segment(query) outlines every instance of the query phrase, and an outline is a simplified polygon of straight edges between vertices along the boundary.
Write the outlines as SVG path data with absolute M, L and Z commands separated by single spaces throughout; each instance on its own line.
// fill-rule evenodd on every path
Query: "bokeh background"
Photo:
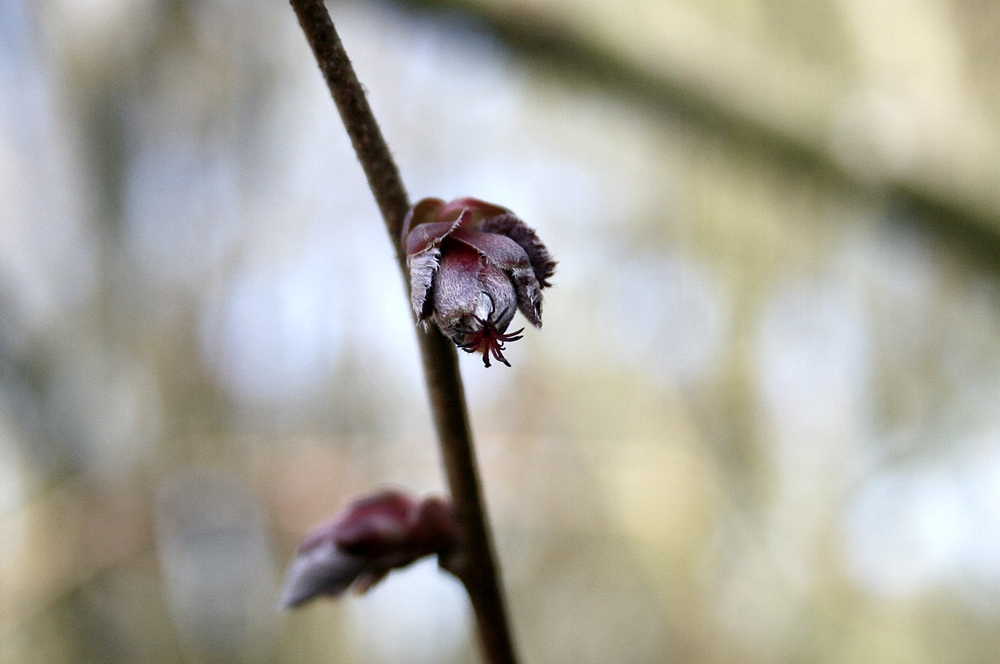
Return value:
M 846 663 L 926 664 L 996 662 L 1000 634 L 1000 3 L 985 0 L 404 0 L 329 4 L 413 199 L 472 195 L 510 207 L 537 229 L 560 263 L 545 309 L 545 328 L 510 346 L 511 370 L 463 356 L 463 368 L 517 641 L 525 662 Z M 299 537 L 353 493 L 388 484 L 426 493 L 443 487 L 402 280 L 364 179 L 290 7 L 274 0 L 0 0 L 0 663 L 478 662 L 463 591 L 430 560 L 393 575 L 368 595 L 277 614 L 276 587 Z

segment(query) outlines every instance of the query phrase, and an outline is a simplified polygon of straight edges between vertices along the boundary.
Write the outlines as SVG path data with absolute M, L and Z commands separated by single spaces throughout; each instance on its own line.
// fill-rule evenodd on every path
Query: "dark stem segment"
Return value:
M 433 326 L 418 333 L 428 391 L 447 475 L 460 542 L 456 552 L 441 564 L 463 581 L 473 606 L 483 650 L 489 664 L 512 664 L 516 662 L 501 589 L 499 583 L 499 570 L 496 564 L 478 477 L 476 459 L 455 346 Z
M 432 325 L 425 330 L 418 329 L 418 338 L 433 416 L 439 440 L 459 533 L 459 543 L 456 552 L 441 564 L 462 581 L 468 592 L 475 614 L 485 660 L 489 664 L 515 664 L 516 660 L 483 500 L 478 476 L 471 431 L 458 364 L 456 348 Z M 290 0 L 330 90 L 383 217 L 404 277 L 408 271 L 400 238 L 403 220 L 410 206 L 401 178 L 348 57 L 322 0 Z

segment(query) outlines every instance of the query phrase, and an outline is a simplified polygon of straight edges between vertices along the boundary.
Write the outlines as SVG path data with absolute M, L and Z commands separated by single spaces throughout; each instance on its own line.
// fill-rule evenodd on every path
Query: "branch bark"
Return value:
M 433 325 L 417 331 L 427 387 L 459 533 L 458 549 L 442 565 L 460 579 L 468 592 L 474 611 L 484 657 L 488 664 L 516 664 L 516 659 L 479 479 L 470 425 L 455 347 Z M 397 168 L 345 50 L 322 0 L 290 0 L 328 86 L 382 215 L 404 278 L 408 275 L 404 249 L 401 244 L 402 223 L 410 204 Z

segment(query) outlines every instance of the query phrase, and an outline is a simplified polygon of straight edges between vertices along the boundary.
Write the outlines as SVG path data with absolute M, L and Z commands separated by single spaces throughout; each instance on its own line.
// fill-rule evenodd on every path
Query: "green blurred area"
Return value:
M 544 328 L 509 346 L 510 369 L 463 356 L 463 372 L 519 650 L 525 662 L 991 662 L 1000 646 L 1000 281 L 1000 91 L 996 40 L 1000 3 L 964 0 L 798 1 L 423 0 L 411 3 L 332 2 L 329 7 L 413 198 L 474 196 L 509 207 L 537 229 L 560 264 L 544 308 Z M 0 662 L 478 662 L 465 597 L 430 560 L 392 576 L 368 594 L 278 615 L 274 607 L 281 574 L 300 536 L 353 494 L 388 484 L 419 492 L 444 490 L 403 285 L 366 183 L 289 6 L 216 0 L 0 0 Z

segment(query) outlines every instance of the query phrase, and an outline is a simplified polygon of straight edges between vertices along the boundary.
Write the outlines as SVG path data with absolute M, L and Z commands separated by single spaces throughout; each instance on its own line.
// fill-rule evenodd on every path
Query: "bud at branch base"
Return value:
M 454 549 L 457 539 L 453 512 L 449 503 L 437 496 L 419 500 L 401 491 L 388 490 L 355 499 L 335 517 L 312 530 L 301 543 L 288 569 L 279 600 L 281 608 L 295 608 L 321 595 L 336 597 L 352 587 L 359 593 L 363 593 L 394 569 L 404 567 L 425 556 L 437 554 L 443 557 Z

